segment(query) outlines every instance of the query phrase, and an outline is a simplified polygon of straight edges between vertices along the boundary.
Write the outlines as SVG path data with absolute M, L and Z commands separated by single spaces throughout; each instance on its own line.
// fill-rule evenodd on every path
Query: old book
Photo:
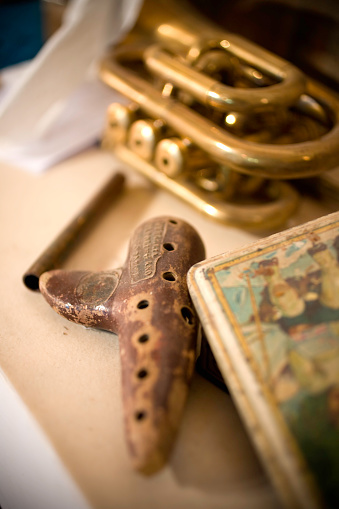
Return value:
M 224 254 L 197 264 L 190 270 L 188 279 L 190 292 L 217 363 L 262 460 L 286 507 L 295 507 L 307 509 L 322 507 L 339 507 L 339 212 L 261 240 L 237 251 Z

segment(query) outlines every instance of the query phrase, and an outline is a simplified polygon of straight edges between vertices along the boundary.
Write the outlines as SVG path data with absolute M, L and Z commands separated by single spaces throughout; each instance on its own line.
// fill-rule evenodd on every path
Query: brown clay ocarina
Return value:
M 54 310 L 68 319 L 80 324 L 113 332 L 119 334 L 122 372 L 122 392 L 127 442 L 134 467 L 144 473 L 153 473 L 163 466 L 169 455 L 180 420 L 194 367 L 198 320 L 189 296 L 186 280 L 187 272 L 192 265 L 204 259 L 205 253 L 203 244 L 197 232 L 188 224 L 180 219 L 169 217 L 159 217 L 148 221 L 137 228 L 131 240 L 127 259 L 122 269 L 98 272 L 54 270 L 43 274 L 40 278 L 40 291 Z

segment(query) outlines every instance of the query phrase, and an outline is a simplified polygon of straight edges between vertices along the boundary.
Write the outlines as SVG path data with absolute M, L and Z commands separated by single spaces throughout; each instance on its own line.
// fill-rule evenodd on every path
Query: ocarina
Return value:
M 183 220 L 171 217 L 159 217 L 150 220 L 139 226 L 131 239 L 127 258 L 123 268 L 98 272 L 57 270 L 48 271 L 41 275 L 39 283 L 40 291 L 52 308 L 67 319 L 82 325 L 117 333 L 119 338 L 122 376 L 122 392 L 126 437 L 132 464 L 140 472 L 150 474 L 159 470 L 168 460 L 180 422 L 195 364 L 196 344 L 199 322 L 188 292 L 186 276 L 190 267 L 205 258 L 204 246 L 197 232 Z

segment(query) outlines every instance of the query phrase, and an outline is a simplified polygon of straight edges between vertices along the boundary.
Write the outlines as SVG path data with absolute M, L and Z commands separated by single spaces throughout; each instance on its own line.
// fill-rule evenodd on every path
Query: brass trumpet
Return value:
M 167 189 L 210 216 L 230 224 L 245 228 L 271 229 L 281 225 L 296 209 L 298 197 L 292 186 L 282 180 L 313 176 L 339 166 L 339 101 L 331 93 L 309 79 L 293 65 L 237 35 L 222 31 L 180 3 L 145 0 L 136 25 L 126 39 L 103 60 L 100 70 L 101 79 L 132 102 L 126 106 L 115 104 L 110 107 L 103 145 L 112 148 L 119 158 L 131 165 L 158 185 Z

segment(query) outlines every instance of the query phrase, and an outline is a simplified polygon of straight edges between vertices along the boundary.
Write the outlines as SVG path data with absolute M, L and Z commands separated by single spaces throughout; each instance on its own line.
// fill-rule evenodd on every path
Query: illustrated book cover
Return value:
M 307 509 L 323 507 L 339 508 L 339 212 L 254 242 L 241 250 L 224 254 L 202 262 L 191 268 L 188 277 L 189 289 L 217 364 L 264 465 L 286 506 Z

